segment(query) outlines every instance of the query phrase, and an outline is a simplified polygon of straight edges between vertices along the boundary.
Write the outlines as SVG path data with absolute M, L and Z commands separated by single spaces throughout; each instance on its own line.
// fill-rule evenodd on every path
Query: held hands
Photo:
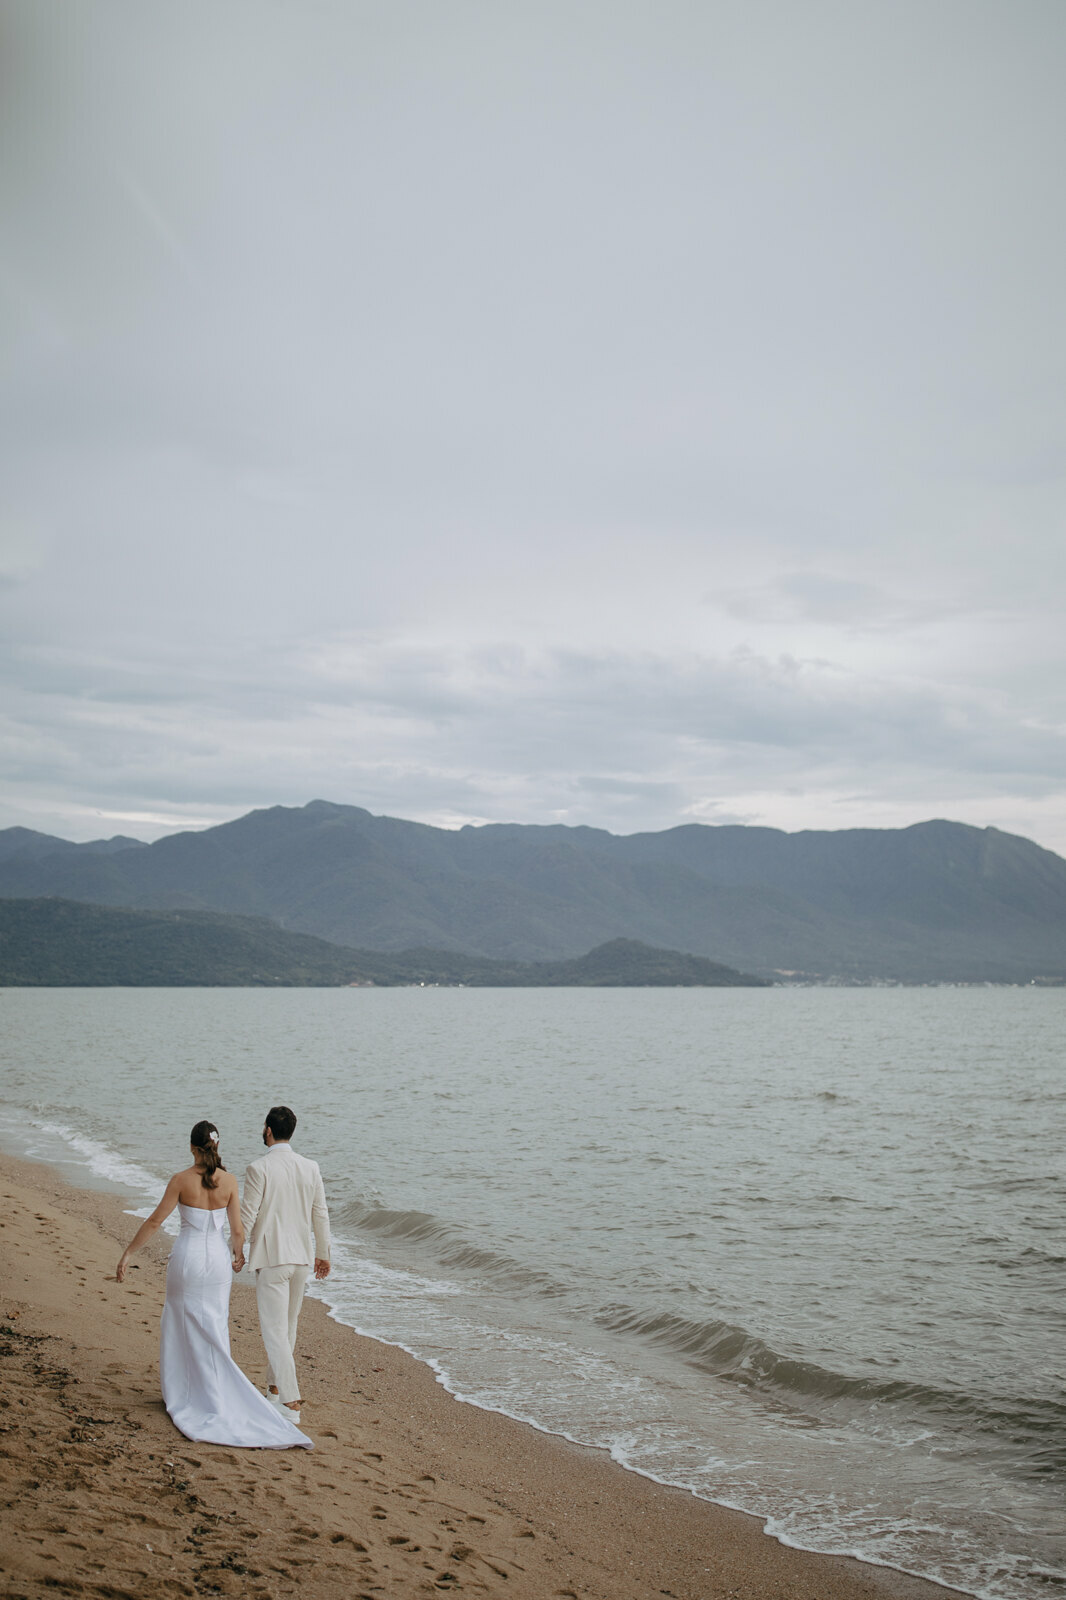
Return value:
M 245 1264 L 245 1257 L 243 1247 L 234 1253 L 233 1258 L 232 1265 L 234 1273 L 239 1273 L 243 1268 Z
M 325 1279 L 329 1275 L 331 1268 L 331 1264 L 328 1259 L 320 1258 L 315 1258 L 314 1265 L 314 1277 L 319 1280 Z

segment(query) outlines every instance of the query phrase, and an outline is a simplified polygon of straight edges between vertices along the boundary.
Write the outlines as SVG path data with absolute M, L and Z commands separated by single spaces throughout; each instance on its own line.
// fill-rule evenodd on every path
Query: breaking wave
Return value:
M 470 1272 L 487 1281 L 549 1297 L 567 1294 L 567 1287 L 542 1270 L 531 1268 L 503 1252 L 472 1242 L 453 1224 L 419 1210 L 394 1210 L 352 1201 L 337 1216 L 338 1224 L 357 1228 L 378 1238 L 428 1246 L 437 1264 L 454 1270 Z

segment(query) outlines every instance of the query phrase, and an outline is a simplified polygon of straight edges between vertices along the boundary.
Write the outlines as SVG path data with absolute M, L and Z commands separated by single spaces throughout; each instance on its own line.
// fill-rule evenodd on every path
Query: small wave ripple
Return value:
M 888 1411 L 926 1418 L 963 1437 L 981 1433 L 1007 1449 L 1025 1475 L 1066 1475 L 1066 1404 L 1053 1399 L 1018 1396 L 986 1396 L 911 1381 L 861 1377 L 845 1374 L 781 1352 L 742 1327 L 719 1320 L 698 1321 L 667 1312 L 642 1310 L 620 1304 L 602 1307 L 594 1320 L 614 1333 L 633 1335 L 683 1356 L 690 1365 L 717 1378 L 745 1385 L 768 1399 L 803 1411 L 814 1420 L 853 1420 L 862 1415 L 884 1417 Z

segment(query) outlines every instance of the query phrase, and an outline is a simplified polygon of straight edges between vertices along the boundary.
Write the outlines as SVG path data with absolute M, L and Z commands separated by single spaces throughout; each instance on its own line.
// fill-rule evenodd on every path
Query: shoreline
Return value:
M 157 1239 L 139 1254 L 126 1286 L 113 1283 L 114 1261 L 135 1227 L 115 1194 L 75 1188 L 47 1166 L 4 1155 L 0 1319 L 5 1403 L 0 1412 L 0 1487 L 5 1535 L 4 1592 L 30 1600 L 57 1592 L 138 1596 L 151 1592 L 362 1599 L 448 1592 L 603 1600 L 785 1600 L 931 1600 L 961 1593 L 890 1567 L 799 1550 L 765 1534 L 762 1521 L 625 1468 L 606 1453 L 451 1396 L 430 1366 L 399 1348 L 358 1333 L 311 1298 L 302 1315 L 298 1358 L 305 1404 L 301 1426 L 317 1443 L 314 1452 L 257 1452 L 191 1443 L 173 1428 L 157 1392 L 158 1321 L 169 1238 Z M 252 1290 L 237 1283 L 230 1312 L 234 1355 L 255 1381 L 263 1364 Z

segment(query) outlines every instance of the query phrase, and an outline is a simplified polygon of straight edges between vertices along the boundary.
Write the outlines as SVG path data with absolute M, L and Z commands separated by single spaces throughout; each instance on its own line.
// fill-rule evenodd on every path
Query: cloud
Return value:
M 789 571 L 759 585 L 708 593 L 705 599 L 735 617 L 763 624 L 810 622 L 861 632 L 870 630 L 896 633 L 942 622 L 948 617 L 973 614 L 973 606 L 961 598 L 893 593 L 874 584 L 814 571 Z
M 685 816 L 789 823 L 790 805 L 805 816 L 819 794 L 832 815 L 846 795 L 917 817 L 955 805 L 983 804 L 990 816 L 1009 816 L 1011 805 L 1040 805 L 1066 790 L 1066 739 L 1062 729 L 1027 719 L 1006 699 L 919 681 L 904 684 L 857 675 L 831 663 L 735 652 L 721 657 L 551 651 L 437 649 L 395 640 L 340 637 L 235 663 L 225 652 L 183 671 L 180 663 L 157 664 L 159 693 L 133 661 L 43 660 L 21 659 L 22 690 L 11 697 L 1 736 L 9 807 L 23 794 L 57 797 L 81 780 L 82 802 L 115 812 L 167 815 L 174 806 L 220 816 L 278 801 L 295 804 L 317 795 L 416 817 L 593 823 L 628 831 L 665 826 Z
M 256 805 L 320 795 L 425 818 L 555 820 L 654 828 L 694 816 L 808 825 L 914 820 L 934 809 L 1019 827 L 1059 843 L 1066 674 L 1062 657 L 1066 219 L 1047 151 L 1062 144 L 1061 9 L 956 0 L 891 8 L 797 7 L 480 5 L 193 5 L 98 0 L 91 8 L 15 7 L 0 111 L 7 222 L 0 314 L 13 356 L 0 380 L 0 470 L 7 526 L 29 532 L 1 572 L 9 820 L 141 815 L 197 824 Z

